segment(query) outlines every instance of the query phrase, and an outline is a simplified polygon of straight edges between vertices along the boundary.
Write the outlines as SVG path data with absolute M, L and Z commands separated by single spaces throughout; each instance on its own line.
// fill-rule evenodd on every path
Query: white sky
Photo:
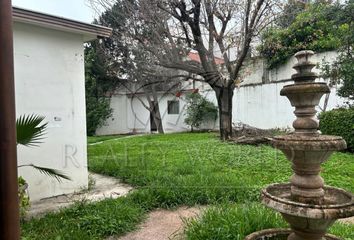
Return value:
M 13 7 L 15 6 L 40 12 L 59 16 L 89 23 L 91 23 L 97 15 L 93 9 L 92 10 L 87 0 L 12 0 Z

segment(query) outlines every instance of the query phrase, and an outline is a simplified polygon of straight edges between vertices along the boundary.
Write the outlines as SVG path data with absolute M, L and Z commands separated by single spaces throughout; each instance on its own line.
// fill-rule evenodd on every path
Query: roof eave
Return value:
M 51 15 L 46 14 L 24 9 L 15 7 L 13 7 L 13 20 L 16 22 L 26 23 L 58 30 L 76 33 L 84 35 L 84 41 L 91 41 L 97 38 L 103 38 L 110 37 L 112 33 L 112 29 L 107 27 L 85 23 L 78 21 L 68 19 Z

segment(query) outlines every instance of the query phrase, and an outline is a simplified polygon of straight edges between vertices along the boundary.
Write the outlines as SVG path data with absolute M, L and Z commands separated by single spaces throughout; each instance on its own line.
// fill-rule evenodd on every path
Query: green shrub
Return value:
M 102 126 L 109 117 L 111 117 L 113 111 L 110 106 L 110 98 L 108 93 L 113 91 L 115 87 L 114 83 L 118 82 L 113 78 L 107 75 L 107 64 L 104 60 L 102 53 L 95 43 L 91 43 L 85 47 L 85 83 L 86 105 L 86 109 L 87 135 L 92 136 L 96 134 L 96 129 Z
M 18 177 L 18 189 L 19 187 L 18 194 L 20 206 L 20 216 L 21 222 L 26 216 L 27 212 L 30 207 L 30 199 L 27 192 L 27 187 L 28 187 L 27 183 L 22 177 Z
M 346 140 L 347 144 L 348 150 L 354 151 L 354 108 L 350 108 L 346 109 L 345 108 L 336 109 L 331 111 L 325 112 L 320 114 L 320 129 L 323 134 L 342 136 Z
M 274 68 L 284 63 L 297 52 L 301 50 L 310 49 L 316 52 L 328 51 L 337 49 L 343 44 L 341 37 L 344 33 L 345 27 L 342 27 L 353 21 L 347 16 L 351 16 L 351 12 L 347 9 L 352 9 L 352 3 L 347 3 L 341 4 L 339 3 L 331 4 L 319 2 L 315 4 L 310 4 L 308 8 L 297 15 L 294 20 L 289 26 L 285 27 L 280 26 L 272 27 L 263 33 L 262 38 L 262 43 L 258 48 L 262 56 L 268 60 L 268 64 L 270 68 Z
M 191 126 L 193 132 L 193 128 L 198 128 L 203 124 L 201 123 L 205 123 L 209 121 L 215 121 L 217 118 L 218 114 L 218 110 L 214 103 L 208 100 L 203 96 L 198 93 L 192 93 L 186 96 L 187 108 L 185 122 L 187 125 Z

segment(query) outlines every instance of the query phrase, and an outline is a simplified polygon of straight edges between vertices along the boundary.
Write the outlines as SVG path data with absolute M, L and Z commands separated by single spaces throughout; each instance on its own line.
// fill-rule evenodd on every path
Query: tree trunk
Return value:
M 162 122 L 162 120 L 159 107 L 159 101 L 156 90 L 154 85 L 153 84 L 151 85 L 147 85 L 144 89 L 145 95 L 148 101 L 149 105 L 150 106 L 145 106 L 146 109 L 148 109 L 153 118 L 153 120 L 157 128 L 158 133 L 159 133 L 163 134 L 164 132 Z
M 218 103 L 219 114 L 220 134 L 220 139 L 223 140 L 227 140 L 231 138 L 232 138 L 232 102 L 234 92 L 234 88 L 230 87 L 229 88 L 225 87 L 221 88 L 219 87 L 215 87 L 214 90 L 215 90 Z
M 160 113 L 159 106 L 158 102 L 155 102 L 154 100 L 153 105 L 154 103 L 153 109 L 151 113 L 152 113 L 153 119 L 157 127 L 158 133 L 159 133 L 163 134 L 164 132 L 163 128 L 161 115 Z
M 164 132 L 162 122 L 162 120 L 159 107 L 159 101 L 156 90 L 156 86 L 154 83 L 151 87 L 153 100 L 154 107 L 153 108 L 153 115 L 155 123 L 157 127 L 158 133 L 163 134 Z

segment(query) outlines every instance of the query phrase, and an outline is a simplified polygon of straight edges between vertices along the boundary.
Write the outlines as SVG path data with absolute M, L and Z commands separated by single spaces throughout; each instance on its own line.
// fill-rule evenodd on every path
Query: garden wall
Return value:
M 296 71 L 292 68 L 296 62 L 296 58 L 292 57 L 284 64 L 274 69 L 267 70 L 264 60 L 260 58 L 251 59 L 245 63 L 245 67 L 243 71 L 242 83 L 235 91 L 233 102 L 234 106 L 233 111 L 233 122 L 239 121 L 259 128 L 286 128 L 291 127 L 295 117 L 293 113 L 294 109 L 291 107 L 290 103 L 286 97 L 280 96 L 280 91 L 285 85 L 292 84 L 291 77 Z M 337 86 L 332 86 L 327 105 L 327 110 L 343 105 L 344 100 L 336 95 Z M 337 53 L 332 51 L 316 54 L 312 59 L 313 62 L 321 63 L 324 60 L 330 62 L 336 58 Z M 324 108 L 324 103 L 325 97 L 322 97 L 321 102 L 317 110 L 320 111 Z M 314 71 L 320 73 L 319 69 L 315 67 Z M 324 79 L 320 79 L 317 81 L 324 81 Z

